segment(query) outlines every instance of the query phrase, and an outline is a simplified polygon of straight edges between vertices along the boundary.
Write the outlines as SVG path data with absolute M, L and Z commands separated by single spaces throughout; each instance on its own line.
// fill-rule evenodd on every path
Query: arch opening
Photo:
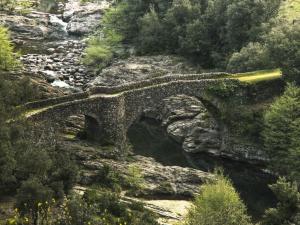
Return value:
M 219 113 L 216 107 L 202 99 L 185 95 L 175 95 L 165 99 L 152 108 L 145 109 L 141 114 L 136 116 L 134 121 L 127 131 L 129 140 L 133 145 L 134 150 L 138 153 L 141 149 L 136 149 L 141 147 L 144 152 L 147 147 L 149 152 L 153 152 L 155 147 L 163 150 L 163 142 L 158 138 L 166 139 L 170 139 L 186 152 L 190 153 L 203 152 L 220 152 L 222 140 L 221 133 L 223 126 L 219 118 Z M 154 128 L 153 124 L 163 128 L 164 134 L 157 135 L 155 131 L 159 128 Z M 153 138 L 153 142 L 147 137 L 144 135 L 149 135 Z M 142 143 L 145 140 L 148 144 Z M 174 145 L 170 148 L 176 148 Z M 160 142 L 162 146 L 158 146 Z M 139 145 L 135 148 L 135 144 Z M 170 142 L 168 145 L 172 146 Z M 165 148 L 168 150 L 169 146 Z M 134 136 L 135 133 L 137 137 Z

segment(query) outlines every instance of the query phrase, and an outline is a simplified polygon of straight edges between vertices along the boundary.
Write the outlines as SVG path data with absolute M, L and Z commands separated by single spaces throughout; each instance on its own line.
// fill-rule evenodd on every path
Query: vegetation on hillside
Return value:
M 189 0 L 147 1 L 123 0 L 109 10 L 105 15 L 100 31 L 90 41 L 85 62 L 91 65 L 101 65 L 100 69 L 110 63 L 113 58 L 127 55 L 121 47 L 130 46 L 129 52 L 133 53 L 132 46 L 136 54 L 178 54 L 184 56 L 205 69 L 226 69 L 231 72 L 246 72 L 256 70 L 281 68 L 286 78 L 298 81 L 300 67 L 299 48 L 299 22 L 286 21 L 282 15 L 289 15 L 294 18 L 293 12 L 297 12 L 299 1 L 265 0 L 260 1 L 244 0 L 203 0 L 199 1 Z
M 195 1 L 191 0 L 159 1 L 146 1 L 129 0 L 122 1 L 106 13 L 103 27 L 104 32 L 97 37 L 102 38 L 107 38 L 106 34 L 108 30 L 121 36 L 120 41 L 125 44 L 130 44 L 134 46 L 138 54 L 147 54 L 162 53 L 181 54 L 200 64 L 203 68 L 225 67 L 228 59 L 232 53 L 239 50 L 248 43 L 259 40 L 260 36 L 268 29 L 264 24 L 277 15 L 280 3 L 280 0 L 272 1 L 266 0 L 254 2 L 250 0 L 236 1 L 238 0 L 209 0 Z
M 28 138 L 30 131 L 30 127 L 21 117 L 21 110 L 18 106 L 34 98 L 36 94 L 28 78 L 13 77 L 7 70 L 18 69 L 18 63 L 8 34 L 7 29 L 0 27 L 0 36 L 1 40 L 0 45 L 0 121 L 0 196 L 17 194 L 17 203 L 22 213 L 31 212 L 32 220 L 36 220 L 37 206 L 38 202 L 53 199 L 62 199 L 67 192 L 71 189 L 77 178 L 77 168 L 67 151 L 54 147 L 46 147 L 39 144 Z M 19 118 L 13 122 L 13 118 Z

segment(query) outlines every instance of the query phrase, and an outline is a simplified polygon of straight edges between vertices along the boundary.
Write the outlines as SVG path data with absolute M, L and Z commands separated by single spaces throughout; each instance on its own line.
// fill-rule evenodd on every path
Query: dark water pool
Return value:
M 169 138 L 157 122 L 147 119 L 133 125 L 129 130 L 129 138 L 136 154 L 155 158 L 156 160 L 164 165 L 171 165 L 196 168 L 205 171 L 212 171 L 217 167 L 221 167 L 224 169 L 224 173 L 230 178 L 246 204 L 249 212 L 255 220 L 260 218 L 266 208 L 272 207 L 276 204 L 275 197 L 267 185 L 275 182 L 275 178 L 261 171 L 261 169 L 249 164 L 216 157 L 206 154 L 190 154 L 184 153 L 180 145 Z

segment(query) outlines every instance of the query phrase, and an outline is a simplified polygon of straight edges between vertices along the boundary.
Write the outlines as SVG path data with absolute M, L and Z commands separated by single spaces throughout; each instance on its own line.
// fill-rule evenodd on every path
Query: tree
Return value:
M 241 200 L 238 193 L 236 191 L 229 180 L 223 176 L 218 175 L 216 180 L 209 182 L 201 187 L 201 193 L 197 196 L 195 200 L 194 205 L 189 212 L 186 220 L 184 225 L 251 225 L 250 218 L 246 213 L 246 208 L 244 204 Z
M 270 68 L 269 61 L 269 57 L 266 47 L 261 44 L 257 42 L 255 43 L 250 42 L 247 46 L 242 48 L 240 52 L 237 52 L 232 55 L 228 63 L 227 68 L 229 71 L 234 72 L 245 72 L 264 69 Z
M 299 175 L 300 171 L 299 163 L 300 153 L 299 149 L 300 147 L 299 139 L 300 127 L 300 88 L 290 84 L 283 95 L 274 102 L 266 112 L 264 116 L 264 129 L 263 134 L 266 151 L 270 159 L 270 164 L 271 168 L 280 174 L 287 176 L 293 180 L 300 181 Z
M 293 24 L 289 24 L 285 21 L 274 27 L 264 38 L 264 39 L 270 58 L 273 63 L 274 67 L 281 68 L 285 76 L 288 81 L 296 81 L 299 85 L 300 81 L 300 27 L 298 23 Z
M 234 53 L 231 57 L 228 63 L 227 68 L 231 71 L 245 72 L 254 69 L 279 68 L 283 71 L 284 76 L 287 81 L 296 81 L 299 85 L 300 81 L 300 26 L 297 24 L 289 24 L 288 25 L 286 21 L 276 22 L 274 27 L 268 32 L 262 36 L 260 42 L 250 43 L 239 51 Z
M 276 208 L 271 208 L 266 211 L 262 220 L 262 225 L 300 225 L 300 194 L 298 190 L 298 186 L 296 182 L 292 183 L 293 182 L 289 182 L 284 178 L 280 178 L 276 184 L 270 185 L 270 187 L 276 196 L 279 201 Z
M 151 9 L 149 13 L 145 14 L 140 20 L 140 32 L 138 40 L 139 44 L 139 48 L 138 46 L 139 51 L 143 54 L 151 52 L 152 53 L 158 53 L 164 50 L 165 50 L 165 48 L 163 44 L 163 28 L 160 20 L 157 14 L 154 10 L 155 9 Z

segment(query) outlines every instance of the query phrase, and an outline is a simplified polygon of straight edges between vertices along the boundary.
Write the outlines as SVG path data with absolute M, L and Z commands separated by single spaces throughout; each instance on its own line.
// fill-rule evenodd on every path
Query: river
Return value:
M 239 162 L 228 159 L 216 157 L 204 153 L 190 154 L 184 152 L 181 145 L 170 139 L 158 122 L 147 119 L 133 125 L 129 130 L 128 135 L 135 154 L 151 157 L 164 165 L 173 166 L 190 167 L 209 172 L 214 170 L 216 168 L 223 168 L 225 175 L 229 177 L 245 203 L 251 216 L 255 220 L 259 219 L 267 208 L 275 206 L 276 202 L 275 197 L 267 185 L 275 182 L 275 178 L 272 176 L 262 171 L 262 168 L 242 162 Z

